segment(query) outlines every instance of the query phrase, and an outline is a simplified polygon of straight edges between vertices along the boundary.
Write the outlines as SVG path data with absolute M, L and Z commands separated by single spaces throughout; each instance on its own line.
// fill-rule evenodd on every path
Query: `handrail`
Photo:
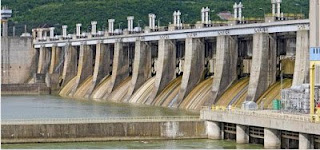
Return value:
M 140 117 L 122 117 L 102 118 L 53 118 L 41 119 L 17 119 L 3 120 L 1 121 L 1 125 L 7 125 L 26 124 L 61 124 L 82 123 L 103 123 L 124 122 L 152 122 L 173 121 L 199 121 L 201 117 L 197 116 L 144 116 Z
M 217 110 L 213 110 L 203 109 L 201 113 L 201 115 L 204 115 L 204 112 L 221 113 L 233 114 L 251 116 L 265 118 L 279 119 L 288 120 L 298 121 L 307 122 L 311 122 L 310 117 L 307 115 L 300 115 L 281 113 L 269 111 L 252 111 L 236 109 L 231 109 Z

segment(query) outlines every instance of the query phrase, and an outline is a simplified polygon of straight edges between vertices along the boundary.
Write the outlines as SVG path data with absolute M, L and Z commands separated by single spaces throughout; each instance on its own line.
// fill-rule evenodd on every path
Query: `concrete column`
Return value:
M 81 28 L 82 24 L 76 24 L 76 36 L 79 37 L 81 36 Z
M 203 23 L 204 25 L 205 21 L 205 9 L 206 8 L 202 7 L 201 12 L 201 23 Z
M 38 39 L 41 40 L 43 39 L 43 29 L 38 29 Z
M 251 67 L 250 78 L 249 84 L 248 95 L 246 99 L 248 101 L 256 101 L 265 91 L 271 85 L 276 82 L 276 44 L 275 40 L 270 37 L 267 33 L 257 33 L 253 35 L 253 53 L 252 62 L 253 62 Z
M 92 63 L 93 57 L 92 50 L 91 50 L 89 45 L 83 44 L 81 44 L 80 47 L 80 51 L 78 63 L 77 74 L 75 84 L 70 93 L 70 96 L 72 96 L 76 91 L 80 85 L 81 84 L 90 76 L 93 75 L 93 61 Z
M 272 16 L 275 16 L 276 12 L 276 7 L 275 9 L 276 5 L 276 0 L 271 0 L 272 6 Z
M 133 65 L 133 72 L 132 77 L 131 84 L 129 87 L 129 89 L 126 98 L 128 98 L 137 90 L 144 84 L 147 79 L 151 77 L 151 46 L 146 42 L 138 40 L 138 41 L 135 42 L 135 55 Z
M 152 29 L 153 29 L 152 20 L 152 14 L 149 14 L 149 28 Z
M 174 26 L 177 26 L 177 13 L 178 12 L 174 11 L 173 16 L 173 22 Z
M 310 135 L 302 133 L 299 133 L 299 149 L 311 149 L 313 148 L 311 144 L 311 140 Z
M 67 37 L 67 25 L 63 25 L 62 28 L 62 37 L 65 38 Z
M 115 20 L 113 19 L 109 19 L 108 22 L 109 24 L 108 29 L 110 30 L 108 30 L 110 34 L 113 34 L 114 32 L 114 24 Z
M 308 81 L 309 67 L 309 51 L 307 51 L 309 48 L 309 31 L 307 30 L 299 30 L 298 32 L 297 30 L 296 47 L 296 53 L 295 66 L 294 71 L 293 82 L 292 86 L 295 86 L 300 85 L 307 82 Z
M 95 64 L 93 74 L 92 85 L 88 90 L 85 96 L 85 97 L 89 97 L 92 93 L 95 88 L 99 83 L 105 76 L 108 76 L 112 69 L 110 66 L 112 60 L 111 59 L 110 55 L 111 47 L 110 45 L 106 45 L 102 43 L 99 42 L 98 44 L 97 42 L 96 49 Z
M 180 15 L 181 17 L 181 13 L 178 9 L 177 14 L 177 26 L 180 27 L 181 27 L 181 20 Z
M 206 125 L 208 137 L 209 139 L 218 140 L 222 139 L 221 133 L 221 129 L 222 130 L 219 122 L 210 121 L 206 121 Z
M 216 48 L 217 46 L 216 55 L 216 63 L 214 68 L 214 72 L 215 74 L 213 80 L 212 94 L 212 98 L 205 104 L 208 106 L 212 105 L 216 100 L 218 98 L 224 93 L 232 82 L 236 80 L 237 78 L 237 70 L 238 52 L 238 48 L 237 39 L 233 39 L 231 36 L 223 35 L 224 36 L 219 36 L 217 37 L 217 41 Z
M 156 16 L 157 15 L 153 14 L 152 19 L 152 28 L 155 29 L 155 22 Z
M 237 19 L 238 17 L 238 13 L 237 9 L 238 11 L 238 6 L 236 2 L 233 7 L 234 9 L 234 19 Z
M 133 23 L 134 17 L 133 16 L 129 16 L 128 18 L 127 16 L 128 24 L 128 31 L 131 31 L 132 33 L 133 29 Z
M 152 104 L 153 101 L 160 92 L 176 77 L 175 71 L 176 67 L 176 49 L 175 42 L 171 40 L 165 39 L 161 39 L 159 40 L 157 67 L 157 75 L 156 73 L 154 88 L 149 99 L 147 100 L 146 104 Z
M 53 39 L 54 37 L 54 29 L 56 28 L 52 27 L 48 29 L 50 29 L 50 39 Z
M 62 76 L 63 81 L 62 86 L 63 87 L 74 77 L 76 76 L 77 72 L 77 49 L 70 44 L 68 42 L 64 48 L 65 54 L 64 66 Z
M 310 20 L 310 47 L 320 47 L 320 1 L 318 0 L 310 0 L 310 12 L 309 16 Z
M 111 79 L 110 86 L 108 89 L 108 93 L 110 94 L 122 81 L 128 77 L 129 77 L 129 55 L 128 48 L 124 48 L 123 43 L 121 42 L 116 42 L 114 48 L 114 57 L 113 62 L 112 75 Z
M 272 129 L 266 128 L 264 130 L 264 148 L 269 149 L 280 149 L 281 147 L 281 134 L 279 130 Z
M 173 105 L 174 107 L 178 107 L 184 99 L 201 80 L 203 80 L 204 68 L 204 56 L 205 48 L 203 39 L 189 38 L 187 38 L 185 44 L 185 61 L 182 80 L 177 100 L 175 102 Z
M 277 17 L 280 17 L 281 15 L 281 4 L 282 0 L 277 0 Z
M 248 144 L 249 142 L 249 127 L 247 126 L 241 125 L 237 124 L 239 125 L 236 125 L 236 142 L 239 144 Z
M 3 37 L 7 37 L 8 35 L 8 20 L 2 20 L 2 26 L 3 24 L 2 28 L 3 30 L 2 31 L 2 35 Z
M 240 2 L 238 6 L 239 10 L 239 13 L 238 20 L 240 20 L 241 22 L 242 18 L 242 10 L 243 6 L 241 2 Z
M 97 26 L 96 28 L 97 22 L 98 21 L 93 21 L 91 22 L 92 28 L 91 33 L 92 35 L 96 35 L 97 31 Z

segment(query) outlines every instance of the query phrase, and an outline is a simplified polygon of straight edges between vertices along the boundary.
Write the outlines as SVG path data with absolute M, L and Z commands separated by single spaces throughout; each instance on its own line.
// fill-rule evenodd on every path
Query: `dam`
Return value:
M 307 58 L 309 38 L 309 20 L 290 20 L 268 23 L 248 24 L 207 28 L 183 29 L 172 28 L 172 31 L 164 31 L 145 33 L 137 33 L 129 32 L 122 35 L 113 35 L 109 32 L 107 36 L 89 35 L 85 37 L 61 38 L 57 40 L 48 38 L 44 40 L 39 37 L 43 33 L 37 31 L 33 46 L 37 56 L 36 74 L 45 76 L 51 87 L 63 97 L 68 97 L 92 99 L 99 101 L 107 101 L 142 104 L 196 110 L 200 110 L 202 106 L 210 106 L 217 103 L 226 106 L 230 105 L 238 107 L 245 101 L 263 102 L 267 109 L 272 100 L 280 97 L 280 89 L 302 84 L 307 81 L 308 69 Z M 269 99 L 264 99 L 265 95 L 275 95 Z M 281 77 L 285 82 L 280 84 Z M 232 97 L 228 92 L 234 94 Z
M 126 29 L 114 29 L 115 19 L 108 19 L 108 29 L 104 31 L 97 31 L 97 21 L 91 21 L 91 32 L 84 32 L 81 23 L 76 24 L 76 33 L 68 33 L 68 26 L 63 25 L 61 35 L 56 34 L 54 27 L 32 29 L 31 47 L 33 54 L 30 74 L 24 81 L 24 90 L 39 93 L 48 93 L 55 94 L 68 99 L 80 99 L 108 103 L 122 103 L 179 109 L 200 112 L 200 118 L 167 118 L 163 120 L 141 118 L 143 121 L 116 121 L 116 126 L 111 118 L 107 121 L 87 122 L 70 122 L 63 120 L 34 123 L 31 119 L 25 123 L 11 122 L 3 123 L 5 130 L 2 135 L 8 143 L 17 141 L 23 143 L 26 138 L 33 138 L 34 142 L 56 142 L 62 139 L 69 141 L 89 141 L 85 136 L 93 138 L 101 137 L 107 139 L 116 135 L 124 139 L 135 137 L 158 139 L 185 139 L 189 138 L 210 139 L 230 139 L 242 144 L 254 143 L 263 144 L 265 148 L 298 148 L 302 149 L 319 148 L 319 121 L 320 105 L 319 94 L 312 89 L 313 84 L 319 92 L 319 79 L 320 69 L 317 63 L 310 68 L 310 61 L 318 61 L 320 52 L 319 13 L 319 0 L 310 0 L 310 19 L 303 19 L 297 15 L 285 15 L 280 10 L 274 11 L 263 19 L 253 20 L 243 18 L 241 14 L 242 4 L 235 4 L 234 18 L 224 23 L 216 23 L 209 21 L 210 8 L 202 8 L 201 20 L 193 25 L 181 22 L 181 14 L 179 10 L 173 12 L 173 22 L 166 26 L 155 26 L 155 14 L 149 14 L 149 25 L 142 29 L 134 26 L 134 16 L 127 16 L 128 24 Z M 301 103 L 306 97 L 301 96 L 301 102 L 298 107 L 309 113 L 289 113 L 276 108 L 274 103 L 283 98 L 283 89 L 292 89 L 296 92 L 302 89 L 296 87 L 306 87 L 305 83 L 309 83 L 310 91 L 304 90 L 309 95 L 310 103 Z M 15 88 L 10 85 L 1 90 L 3 94 L 22 94 L 11 90 Z M 141 122 L 145 123 L 145 128 L 155 127 L 157 131 L 151 133 L 140 127 Z M 4 75 L 4 80 L 10 77 L 10 67 L 6 67 L 8 71 Z M 72 132 L 72 136 L 64 134 L 51 135 L 57 132 Z M 27 128 L 28 132 L 19 135 L 19 129 Z M 97 128 L 92 136 L 88 132 L 91 128 Z M 108 128 L 116 129 L 113 133 L 103 130 Z M 42 129 L 46 129 L 47 135 L 37 135 L 43 133 Z M 8 44 L 8 48 L 19 49 L 15 47 Z M 255 106 L 254 110 L 245 106 Z M 122 131 L 116 130 L 119 125 Z M 30 84 L 34 87 L 29 89 Z

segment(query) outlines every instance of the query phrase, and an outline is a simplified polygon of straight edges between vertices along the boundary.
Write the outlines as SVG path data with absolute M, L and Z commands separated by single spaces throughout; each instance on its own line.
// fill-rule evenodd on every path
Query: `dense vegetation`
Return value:
M 74 32 L 75 24 L 78 23 L 83 23 L 83 30 L 89 30 L 90 21 L 94 20 L 98 21 L 98 29 L 103 29 L 107 24 L 107 19 L 112 18 L 116 19 L 116 28 L 120 22 L 123 22 L 122 27 L 126 27 L 126 17 L 130 15 L 135 16 L 135 25 L 140 20 L 141 27 L 148 24 L 148 13 L 155 13 L 160 20 L 162 25 L 167 24 L 172 20 L 172 14 L 174 10 L 180 10 L 182 13 L 182 18 L 189 23 L 194 23 L 200 19 L 200 13 L 201 7 L 207 6 L 210 7 L 213 12 L 211 16 L 211 20 L 219 20 L 219 18 L 216 14 L 222 11 L 229 11 L 233 12 L 233 3 L 241 1 L 241 0 L 2 0 L 2 5 L 6 5 L 10 8 L 14 10 L 14 15 L 9 24 L 11 26 L 16 23 L 17 34 L 23 33 L 23 26 L 26 24 L 30 33 L 31 28 L 42 26 L 55 26 L 59 30 L 64 23 L 69 26 L 68 30 Z M 244 17 L 263 17 L 263 11 L 258 8 L 263 8 L 267 14 L 271 12 L 271 7 L 270 0 L 242 0 L 245 8 L 243 11 Z M 301 9 L 304 14 L 308 14 L 308 0 L 283 0 L 282 7 L 282 11 L 286 13 L 300 13 Z

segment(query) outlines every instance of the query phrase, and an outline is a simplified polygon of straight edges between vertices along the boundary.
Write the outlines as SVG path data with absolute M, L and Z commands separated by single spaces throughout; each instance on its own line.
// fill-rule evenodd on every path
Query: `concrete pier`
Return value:
M 276 82 L 276 42 L 269 34 L 265 33 L 257 33 L 253 35 L 253 54 L 250 78 L 249 84 L 248 95 L 246 99 L 248 101 L 256 101 L 265 91 L 271 85 Z
M 172 107 L 178 107 L 186 96 L 191 92 L 193 88 L 203 80 L 204 74 L 204 58 L 205 48 L 203 39 L 193 38 L 187 38 L 185 44 L 185 61 L 183 73 L 182 80 L 177 100 L 175 102 Z
M 150 97 L 149 98 L 146 103 L 147 104 L 152 104 L 152 102 L 156 97 L 169 83 L 171 81 L 176 77 L 175 71 L 176 65 L 176 49 L 175 42 L 171 40 L 165 39 L 161 39 L 160 41 L 159 39 L 158 50 L 157 73 L 155 79 L 155 85 Z
M 218 140 L 222 139 L 221 134 L 221 127 L 219 122 L 210 121 L 206 121 L 207 132 L 208 136 L 209 139 Z
M 92 51 L 89 45 L 84 44 L 80 46 L 80 51 L 78 63 L 78 68 L 75 84 L 70 93 L 70 95 L 73 95 L 76 91 L 80 85 L 81 84 L 82 84 L 84 80 L 85 80 L 90 76 L 92 75 L 93 71 L 93 56 Z
M 306 50 L 309 49 L 309 31 L 307 30 L 300 30 L 297 32 L 296 41 L 296 50 L 295 67 L 294 71 L 293 84 L 291 85 L 295 86 L 300 85 L 310 80 L 308 78 L 309 70 L 309 51 Z
M 264 130 L 264 148 L 269 149 L 280 149 L 281 147 L 281 134 L 278 130 L 266 128 Z
M 107 94 L 110 94 L 121 82 L 122 81 L 128 77 L 129 77 L 129 55 L 128 48 L 125 48 L 122 42 L 116 42 L 114 45 L 114 55 L 113 64 L 111 81 L 110 86 L 108 89 L 108 90 Z
M 209 106 L 215 102 L 236 79 L 237 77 L 237 67 L 238 53 L 238 49 L 237 40 L 232 38 L 232 37 L 225 35 L 221 36 L 218 36 L 217 39 L 216 61 L 216 63 L 214 69 L 214 77 L 212 91 L 213 96 L 211 100 L 205 104 Z
M 100 82 L 104 77 L 109 75 L 112 69 L 110 66 L 112 60 L 111 59 L 111 46 L 107 44 L 98 43 L 97 45 L 96 43 L 96 50 L 95 63 L 93 73 L 92 83 L 87 92 L 86 93 L 85 97 L 89 97 L 92 93 L 95 88 Z
M 77 57 L 77 52 L 76 48 L 69 44 L 68 44 L 64 47 L 65 55 L 64 67 L 63 69 L 62 78 L 63 82 L 62 83 L 62 87 L 66 85 L 71 79 L 77 75 L 77 63 L 76 65 Z
M 59 55 L 60 54 L 57 54 L 58 51 L 56 46 L 53 46 L 51 50 L 51 58 L 50 62 L 49 71 L 48 70 L 49 74 L 52 74 L 54 70 L 57 65 L 59 60 L 57 60 Z
M 249 142 L 249 127 L 247 126 L 242 125 L 238 124 L 236 126 L 236 142 L 239 144 L 248 144 Z
M 315 148 L 311 146 L 312 144 L 310 136 L 311 137 L 309 134 L 299 133 L 299 149 L 311 149 Z
M 42 46 L 39 51 L 39 60 L 37 73 L 47 73 L 49 69 L 51 57 L 51 52 L 48 50 L 49 49 Z
M 140 41 L 142 40 L 137 40 L 135 43 L 135 53 L 133 65 L 133 71 L 132 75 L 131 84 L 128 90 L 128 92 L 125 99 L 128 100 L 130 96 L 148 80 L 151 76 L 151 51 L 151 45 L 146 42 Z

